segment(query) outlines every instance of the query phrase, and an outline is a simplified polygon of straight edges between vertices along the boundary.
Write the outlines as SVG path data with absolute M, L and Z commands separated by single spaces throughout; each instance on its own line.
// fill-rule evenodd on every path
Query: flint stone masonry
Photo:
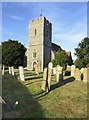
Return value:
M 75 66 L 73 64 L 71 67 L 71 76 L 74 76 Z
M 24 75 L 24 71 L 22 66 L 19 66 L 19 75 L 21 80 L 24 81 L 25 81 Z
M 29 38 L 28 42 L 27 57 L 27 68 L 33 70 L 33 63 L 35 62 L 39 64 L 37 65 L 41 67 L 39 67 L 41 72 L 42 70 L 43 72 L 43 69 L 46 65 L 46 68 L 48 64 L 51 60 L 51 51 L 52 43 L 51 45 L 52 39 L 51 40 L 52 36 L 52 24 L 44 17 L 42 16 L 38 19 L 36 19 L 29 22 L 29 36 L 28 34 Z

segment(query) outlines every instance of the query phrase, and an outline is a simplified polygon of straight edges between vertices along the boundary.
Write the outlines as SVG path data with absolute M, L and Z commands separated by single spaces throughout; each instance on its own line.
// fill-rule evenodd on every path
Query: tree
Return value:
M 2 42 L 2 64 L 6 65 L 7 66 L 12 66 L 17 67 L 21 65 L 23 65 L 24 59 L 24 57 L 26 49 L 21 43 L 17 43 L 19 42 L 14 40 L 9 39 L 8 41 L 4 42 Z
M 87 37 L 85 38 L 79 43 L 77 48 L 75 48 L 76 53 L 75 54 L 77 57 L 77 59 L 76 59 L 74 64 L 79 68 L 86 67 L 89 65 L 89 38 Z
M 68 60 L 68 57 L 65 51 L 64 50 L 60 50 L 56 53 L 55 57 L 56 58 L 52 60 L 52 61 L 54 67 L 58 65 L 62 66 L 65 70 Z

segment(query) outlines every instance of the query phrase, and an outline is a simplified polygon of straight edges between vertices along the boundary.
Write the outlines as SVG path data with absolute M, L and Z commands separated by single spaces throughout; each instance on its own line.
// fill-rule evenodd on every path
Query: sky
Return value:
M 61 46 L 64 50 L 69 51 L 71 51 L 73 59 L 75 60 L 77 58 L 74 56 L 74 52 L 75 54 L 74 48 L 78 47 L 79 42 L 87 36 L 87 2 L 46 2 L 24 2 L 3 2 L 2 5 L 2 41 L 6 41 L 9 39 L 17 40 L 23 44 L 26 46 L 24 47 L 28 47 L 28 25 L 30 20 L 33 20 L 40 17 L 41 9 L 42 11 L 42 15 L 52 23 L 52 42 L 57 44 Z

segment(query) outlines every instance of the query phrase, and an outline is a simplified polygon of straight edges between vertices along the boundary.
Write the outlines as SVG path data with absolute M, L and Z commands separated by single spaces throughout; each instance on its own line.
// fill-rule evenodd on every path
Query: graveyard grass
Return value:
M 42 74 L 36 75 L 35 75 L 33 71 L 26 71 L 25 69 L 25 77 L 26 81 L 22 81 L 18 79 L 18 72 L 19 71 L 15 70 L 15 76 L 9 75 L 7 70 L 6 72 L 5 70 L 5 74 L 2 78 L 2 85 L 3 91 L 2 95 L 3 99 L 7 102 L 10 108 L 10 111 L 7 107 L 3 106 L 3 118 L 86 118 L 87 116 L 87 83 L 82 81 L 74 80 L 75 79 L 69 76 L 65 76 L 63 82 L 59 84 L 56 83 L 56 77 L 52 75 L 51 90 L 48 94 L 44 92 L 41 90 L 42 80 Z M 18 103 L 16 107 L 14 109 L 14 104 L 17 100 L 18 102 Z

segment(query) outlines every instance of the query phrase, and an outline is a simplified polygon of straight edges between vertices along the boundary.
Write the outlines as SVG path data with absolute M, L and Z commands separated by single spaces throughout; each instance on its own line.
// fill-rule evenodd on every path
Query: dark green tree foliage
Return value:
M 74 54 L 77 56 L 77 60 L 76 58 L 74 65 L 75 63 L 75 66 L 79 67 L 77 68 L 87 67 L 89 63 L 89 38 L 87 37 L 85 38 L 79 43 L 77 48 L 75 48 L 76 53 Z
M 66 68 L 66 66 L 68 61 L 68 57 L 65 51 L 64 50 L 60 50 L 56 53 L 55 58 L 56 59 L 52 60 L 52 62 L 54 67 L 56 67 L 58 65 L 62 66 L 65 70 Z
M 26 49 L 21 43 L 18 43 L 18 41 L 13 40 L 9 40 L 5 42 L 2 42 L 2 64 L 6 65 L 7 66 L 12 66 L 17 67 L 21 65 L 23 65 L 24 59 L 24 57 Z

